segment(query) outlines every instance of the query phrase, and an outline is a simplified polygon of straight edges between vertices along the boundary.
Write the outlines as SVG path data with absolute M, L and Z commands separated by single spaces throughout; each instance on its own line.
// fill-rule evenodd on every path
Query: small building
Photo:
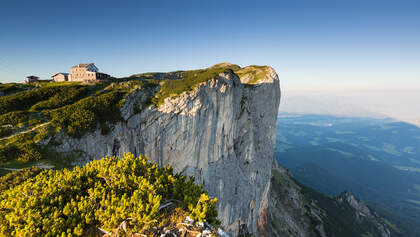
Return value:
M 100 73 L 98 68 L 93 64 L 95 63 L 81 63 L 77 65 L 72 67 L 71 66 L 71 71 L 69 77 L 68 75 L 69 81 L 95 81 L 102 80 L 106 79 L 110 77 L 109 75 L 104 73 Z
M 61 73 L 56 73 L 56 74 L 52 76 L 53 80 L 56 82 L 68 81 L 69 79 L 69 74 L 67 73 L 63 73 L 59 72 Z
M 39 77 L 33 75 L 26 77 L 26 78 L 24 82 L 26 83 L 30 83 L 37 82 L 39 81 Z

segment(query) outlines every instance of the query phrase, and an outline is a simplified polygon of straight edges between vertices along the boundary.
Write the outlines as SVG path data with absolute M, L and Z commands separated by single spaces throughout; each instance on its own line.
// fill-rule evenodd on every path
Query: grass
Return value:
M 198 70 L 186 71 L 182 71 L 178 72 L 180 79 L 170 80 L 165 80 L 160 82 L 161 87 L 160 89 L 151 100 L 153 104 L 157 107 L 161 106 L 166 98 L 176 98 L 185 92 L 194 90 L 200 83 L 204 82 L 216 77 L 222 73 L 228 72 L 229 70 L 233 71 L 239 68 L 237 65 L 228 64 L 224 65 L 216 65 L 210 68 Z
M 4 84 L 0 84 L 0 95 L 6 95 L 14 93 L 30 88 L 34 87 L 33 86 L 28 84 L 12 83 L 8 83 Z
M 266 78 L 268 73 L 269 73 L 270 68 L 267 66 L 262 66 L 253 65 L 237 70 L 235 70 L 235 73 L 240 77 L 242 82 L 246 85 L 253 85 L 257 84 L 262 80 Z
M 49 85 L 55 83 L 49 83 L 44 86 L 33 88 L 35 89 L 21 91 L 7 96 L 0 97 L 0 111 L 2 114 L 14 111 L 23 111 L 30 110 L 31 107 L 41 103 L 41 105 L 32 109 L 33 110 L 40 110 L 49 108 L 54 107 L 56 108 L 75 101 L 76 100 L 81 98 L 87 86 L 73 84 L 69 84 Z
M 6 165 L 10 168 L 21 168 L 36 164 L 40 153 L 41 160 L 58 167 L 66 167 L 68 162 L 61 163 L 52 157 L 71 160 L 54 153 L 46 145 L 36 145 L 41 141 L 61 131 L 77 139 L 87 133 L 100 129 L 104 135 L 111 131 L 112 124 L 122 120 L 120 109 L 125 103 L 126 96 L 135 91 L 144 91 L 146 95 L 144 100 L 136 102 L 134 106 L 134 113 L 138 113 L 150 106 L 158 107 L 162 105 L 166 98 L 175 98 L 186 92 L 196 89 L 199 84 L 215 78 L 222 73 L 233 72 L 240 76 L 245 86 L 252 86 L 265 77 L 269 67 L 255 65 L 244 68 L 228 63 L 222 63 L 205 69 L 186 71 L 177 71 L 166 73 L 149 73 L 137 74 L 123 78 L 113 78 L 107 81 L 88 84 L 80 82 L 51 82 L 44 81 L 27 84 L 14 83 L 0 84 L 0 144 L 0 166 Z M 21 161 L 16 160 L 21 156 Z M 30 157 L 35 157 L 33 162 Z M 27 159 L 26 164 L 22 161 Z M 47 125 L 38 127 L 43 124 Z
M 165 80 L 160 82 L 161 87 L 159 91 L 155 95 L 152 99 L 152 103 L 157 107 L 161 106 L 166 98 L 176 98 L 185 92 L 194 90 L 200 83 L 205 82 L 216 77 L 221 73 L 224 73 L 229 71 L 238 70 L 239 66 L 231 64 L 219 64 L 212 67 L 205 69 L 196 70 L 188 71 L 181 71 L 177 72 L 179 79 L 171 80 Z
M 1 165 L 0 170 L 0 176 L 5 175 L 11 172 L 15 169 L 19 170 L 24 169 L 31 167 L 45 166 L 46 165 L 54 169 L 62 169 L 64 168 L 71 169 L 75 160 L 79 158 L 83 153 L 82 151 L 62 152 L 57 152 L 53 150 L 50 146 L 44 146 L 39 149 L 39 153 L 40 152 L 42 156 L 42 160 L 23 162 L 16 160 L 11 160 Z M 7 169 L 1 169 L 1 167 L 5 168 Z
M 98 123 L 115 122 L 119 117 L 119 108 L 123 95 L 135 87 L 133 82 L 122 83 L 112 90 L 104 90 L 111 83 L 97 83 L 89 85 L 82 85 L 81 83 L 67 82 L 52 83 L 40 82 L 41 83 L 23 84 L 0 84 L 0 90 L 10 93 L 0 97 L 0 109 L 2 113 L 0 119 L 0 164 L 9 168 L 20 168 L 34 165 L 39 159 L 47 161 L 58 167 L 68 167 L 68 165 L 51 158 L 59 154 L 51 154 L 51 150 L 44 145 L 36 145 L 41 141 L 61 130 L 65 131 L 72 135 L 80 136 L 86 132 L 96 129 Z M 86 114 L 93 115 L 90 117 L 83 116 Z M 46 126 L 39 126 L 45 122 Z M 5 174 L 4 169 L 0 173 Z
M 21 84 L 4 85 L 0 83 L 2 89 L 19 88 L 20 90 L 13 94 L 6 95 L 1 97 L 0 106 L 5 112 L 0 117 L 0 166 L 11 168 L 21 168 L 36 165 L 40 160 L 59 168 L 70 167 L 72 155 L 55 153 L 46 145 L 36 145 L 41 141 L 60 131 L 64 131 L 75 137 L 79 137 L 88 132 L 93 131 L 99 127 L 106 132 L 110 130 L 109 125 L 121 119 L 119 108 L 123 105 L 125 96 L 135 90 L 154 89 L 158 85 L 151 80 L 143 81 L 129 79 L 129 81 L 103 82 L 85 85 L 78 82 L 34 83 L 29 86 Z M 9 171 L 1 170 L 2 175 Z
M 56 131 L 48 124 L 43 125 L 45 126 L 40 126 L 22 133 L 19 133 L 8 138 L 0 140 L 0 165 L 7 165 L 9 162 L 18 160 L 21 163 L 26 163 L 32 161 L 38 160 L 42 158 L 42 153 L 39 152 L 41 147 L 37 144 L 41 141 L 52 135 Z

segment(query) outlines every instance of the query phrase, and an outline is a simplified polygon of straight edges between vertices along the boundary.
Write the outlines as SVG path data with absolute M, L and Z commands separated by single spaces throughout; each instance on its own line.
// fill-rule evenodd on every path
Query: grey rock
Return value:
M 372 223 L 376 228 L 380 234 L 381 237 L 390 237 L 391 235 L 390 231 L 385 224 L 378 215 L 377 213 L 376 213 L 367 206 L 363 201 L 356 198 L 351 192 L 347 191 L 345 191 L 336 198 L 341 203 L 345 202 L 351 206 L 354 210 L 356 215 L 356 219 L 360 222 L 367 221 Z
M 303 195 L 301 188 L 291 177 L 288 170 L 274 163 L 272 172 L 273 176 L 272 177 L 270 191 L 269 206 L 260 217 L 258 224 L 258 232 L 259 236 L 284 236 L 307 237 L 326 237 L 325 229 L 323 224 L 323 220 L 326 215 L 325 211 L 320 208 L 313 202 Z
M 202 83 L 193 90 L 182 94 L 176 98 L 167 98 L 159 108 L 145 107 L 144 103 L 153 91 L 136 90 L 126 97 L 121 112 L 124 121 L 113 125 L 110 134 L 102 135 L 100 129 L 79 139 L 72 138 L 61 132 L 52 139 L 60 144 L 55 147 L 58 152 L 67 153 L 78 151 L 79 159 L 74 161 L 74 165 L 82 165 L 89 161 L 106 156 L 121 156 L 128 151 L 136 156 L 145 155 L 153 162 L 161 166 L 171 165 L 176 172 L 181 172 L 185 175 L 194 176 L 197 183 L 203 184 L 211 196 L 218 198 L 218 217 L 223 227 L 216 232 L 221 236 L 245 236 L 249 234 L 253 236 L 270 236 L 327 237 L 323 220 L 327 217 L 326 211 L 317 206 L 317 202 L 303 195 L 302 187 L 295 182 L 288 170 L 278 165 L 274 158 L 274 151 L 276 132 L 275 128 L 280 98 L 279 78 L 273 69 L 269 69 L 267 75 L 255 84 L 247 84 L 249 77 L 240 78 L 232 72 L 222 73 L 215 78 Z M 389 231 L 370 209 L 351 195 L 343 195 L 338 201 L 347 202 L 356 210 L 360 219 L 367 218 L 374 224 L 384 237 L 390 236 Z M 160 75 L 161 78 L 179 78 L 175 72 L 169 75 Z
M 233 236 L 243 231 L 256 234 L 258 218 L 269 205 L 271 171 L 274 160 L 275 128 L 280 98 L 279 80 L 274 70 L 270 69 L 266 78 L 261 79 L 257 85 L 244 85 L 236 74 L 230 72 L 220 74 L 215 78 L 201 84 L 193 91 L 184 93 L 176 98 L 167 98 L 164 104 L 158 108 L 141 108 L 141 113 L 135 113 L 135 106 L 140 106 L 147 96 L 145 91 L 136 91 L 127 97 L 121 113 L 125 121 L 115 124 L 109 134 L 103 136 L 99 129 L 76 140 L 62 133 L 54 138 L 62 143 L 55 148 L 60 152 L 83 151 L 75 165 L 82 165 L 91 160 L 113 155 L 121 156 L 128 151 L 137 155 L 144 154 L 152 161 L 162 166 L 171 165 L 176 172 L 195 177 L 197 183 L 203 183 L 207 191 L 214 197 L 218 198 L 218 209 L 219 217 L 225 230 Z

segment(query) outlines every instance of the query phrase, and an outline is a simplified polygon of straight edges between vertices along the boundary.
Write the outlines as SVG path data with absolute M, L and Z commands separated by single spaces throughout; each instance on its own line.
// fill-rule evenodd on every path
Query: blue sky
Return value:
M 331 1 L 196 1 L 60 1 L 6 0 L 0 2 L 0 82 L 22 81 L 25 76 L 32 74 L 47 78 L 57 72 L 68 71 L 71 66 L 81 62 L 95 62 L 101 71 L 118 77 L 146 71 L 167 71 L 183 69 L 201 68 L 226 61 L 244 66 L 251 64 L 265 64 L 273 66 L 280 76 L 282 87 L 288 89 L 330 89 L 335 90 L 358 89 L 393 89 L 420 88 L 420 4 L 415 1 L 378 1 L 374 0 L 352 1 L 337 0 Z

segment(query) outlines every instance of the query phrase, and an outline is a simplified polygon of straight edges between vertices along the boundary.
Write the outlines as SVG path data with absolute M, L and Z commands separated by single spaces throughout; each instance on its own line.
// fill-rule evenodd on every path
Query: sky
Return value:
M 368 117 L 381 119 L 386 118 L 390 118 L 414 124 L 420 127 L 420 90 L 416 89 L 410 90 L 406 89 L 402 90 L 388 89 L 390 90 L 378 90 L 371 89 L 367 90 L 350 90 L 345 92 L 341 91 L 331 91 L 283 90 L 282 98 L 279 111 L 282 112 L 297 114 L 319 114 L 350 117 Z
M 165 0 L 147 1 L 65 1 L 1 0 L 0 5 L 0 82 L 22 81 L 27 75 L 36 75 L 46 79 L 57 72 L 68 72 L 71 66 L 84 62 L 94 62 L 100 71 L 119 77 L 142 72 L 203 68 L 222 62 L 229 62 L 244 66 L 252 64 L 271 66 L 278 72 L 283 90 L 306 90 L 413 89 L 420 89 L 420 2 L 400 0 L 390 1 L 363 0 L 305 1 L 301 0 L 289 1 L 201 1 Z

